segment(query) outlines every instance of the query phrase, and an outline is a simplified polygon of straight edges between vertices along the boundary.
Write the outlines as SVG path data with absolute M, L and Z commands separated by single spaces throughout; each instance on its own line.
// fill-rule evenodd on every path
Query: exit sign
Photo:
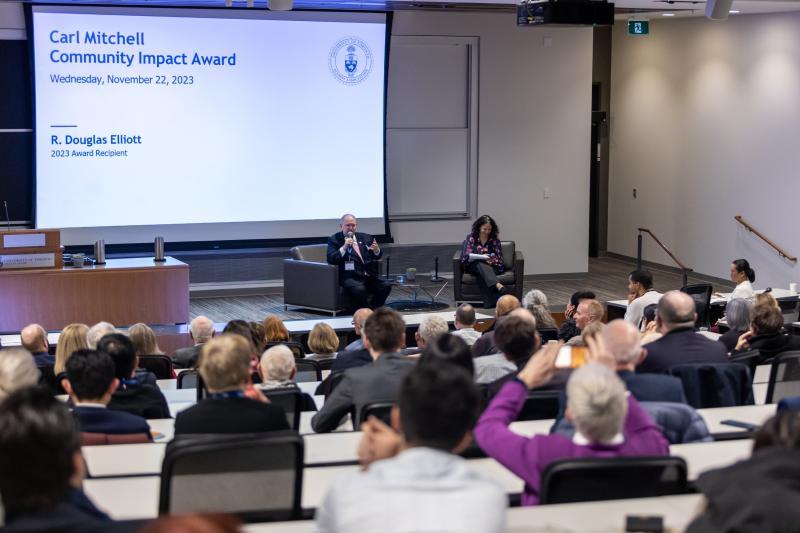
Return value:
M 645 35 L 649 34 L 649 21 L 645 20 L 628 20 L 628 33 L 632 35 Z

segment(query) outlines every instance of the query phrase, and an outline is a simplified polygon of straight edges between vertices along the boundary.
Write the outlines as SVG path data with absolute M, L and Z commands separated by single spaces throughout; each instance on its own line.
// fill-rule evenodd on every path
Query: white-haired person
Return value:
M 17 390 L 36 385 L 40 377 L 40 373 L 30 352 L 23 348 L 14 347 L 0 350 L 0 402 Z
M 627 394 L 624 384 L 614 373 L 615 360 L 606 353 L 603 341 L 594 342 L 593 338 L 590 342 L 590 363 L 574 371 L 567 382 L 568 401 L 565 416 L 577 427 L 573 439 L 557 434 L 526 437 L 511 431 L 509 426 L 517 417 L 525 402 L 529 390 L 547 383 L 555 372 L 555 361 L 562 343 L 550 343 L 534 355 L 514 379 L 505 384 L 481 416 L 475 429 L 475 439 L 487 455 L 497 460 L 525 481 L 522 505 L 536 505 L 539 501 L 541 476 L 547 466 L 556 460 L 570 458 L 631 456 L 642 455 L 665 455 L 669 453 L 668 443 L 659 428 L 631 395 Z
M 297 372 L 294 355 L 289 347 L 282 344 L 270 347 L 262 354 L 259 364 L 259 372 L 262 382 L 258 385 L 261 390 L 266 393 L 270 391 L 281 389 L 293 389 L 300 390 L 295 381 L 295 377 Z M 301 407 L 302 411 L 317 411 L 316 405 L 313 398 L 308 393 L 302 393 Z
M 86 347 L 93 350 L 96 349 L 98 341 L 107 334 L 116 332 L 115 326 L 109 322 L 101 321 L 88 328 L 89 329 L 85 332 L 86 342 Z
M 416 348 L 408 348 L 405 353 L 410 354 L 421 353 L 426 347 L 428 343 L 433 341 L 438 336 L 449 332 L 449 327 L 446 321 L 437 315 L 432 315 L 427 317 L 423 320 L 415 333 Z
M 173 354 L 173 364 L 179 368 L 192 368 L 196 367 L 198 358 L 203 345 L 211 339 L 215 334 L 214 324 L 208 317 L 200 315 L 194 318 L 191 322 L 189 328 L 189 334 L 194 344 L 192 346 L 179 349 Z
M 540 290 L 534 289 L 525 294 L 521 303 L 523 307 L 529 310 L 536 320 L 537 328 L 544 329 L 557 329 L 558 326 L 549 310 L 549 304 L 547 296 Z

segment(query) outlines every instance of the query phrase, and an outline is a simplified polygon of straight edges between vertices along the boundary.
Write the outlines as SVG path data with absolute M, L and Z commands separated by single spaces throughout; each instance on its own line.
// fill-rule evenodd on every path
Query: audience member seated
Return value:
M 752 456 L 728 467 L 702 473 L 696 482 L 696 486 L 704 496 L 700 514 L 686 529 L 687 533 L 716 533 L 720 532 L 761 533 L 765 532 L 786 533 L 797 531 L 800 523 L 800 486 L 797 481 L 800 477 L 800 413 L 796 411 L 782 411 L 766 422 L 754 436 Z
M 735 350 L 737 344 L 740 336 L 749 331 L 753 308 L 753 304 L 744 299 L 737 298 L 728 302 L 725 308 L 725 320 L 728 330 L 720 336 L 717 340 L 723 343 L 729 353 Z
M 650 304 L 643 309 L 643 319 L 644 329 L 641 333 L 641 339 L 642 345 L 644 345 L 659 339 L 664 335 L 657 331 L 657 324 L 656 317 L 658 305 L 656 304 Z
M 642 348 L 640 334 L 636 327 L 630 322 L 618 319 L 607 324 L 600 335 L 606 350 L 615 360 L 617 374 L 634 397 L 641 402 L 665 402 L 686 403 L 682 382 L 676 377 L 658 374 L 636 374 L 635 369 L 647 356 L 647 350 Z
M 83 532 L 105 530 L 103 526 L 109 526 L 110 519 L 93 505 L 80 488 L 85 470 L 76 423 L 66 406 L 44 389 L 34 387 L 16 391 L 0 405 L 0 497 L 4 511 L 4 532 Z
M 14 347 L 0 350 L 0 402 L 15 391 L 24 388 L 36 385 L 40 377 L 40 372 L 33 360 L 29 351 L 23 348 Z
M 490 384 L 511 376 L 523 366 L 540 345 L 540 338 L 536 329 L 536 324 L 532 314 L 527 309 L 517 308 L 498 320 L 493 335 L 499 351 L 495 354 L 475 358 L 475 382 L 481 384 Z
M 558 339 L 560 340 L 567 341 L 573 337 L 579 335 L 580 333 L 579 329 L 577 328 L 574 315 L 580 302 L 585 299 L 595 299 L 595 294 L 590 291 L 579 291 L 572 294 L 564 312 L 565 321 L 558 330 Z
M 300 390 L 294 380 L 297 371 L 294 357 L 292 352 L 286 345 L 276 345 L 268 349 L 263 353 L 260 361 L 259 370 L 262 382 L 258 387 L 263 391 L 292 388 L 291 389 Z M 302 393 L 302 411 L 316 411 L 317 409 L 313 398 L 308 393 Z
M 541 290 L 533 289 L 526 294 L 522 300 L 522 307 L 526 308 L 534 316 L 538 329 L 555 329 L 558 327 L 552 315 L 549 310 L 549 305 L 547 297 Z
M 511 372 L 489 383 L 487 391 L 489 398 L 493 397 L 501 390 L 505 383 L 515 378 L 517 372 L 525 366 L 531 357 L 541 346 L 541 339 L 538 334 L 535 321 L 527 310 L 521 309 L 512 312 L 498 327 L 496 335 L 497 341 L 503 355 L 514 367 Z M 536 389 L 538 390 L 563 390 L 572 369 L 557 369 L 549 382 Z
M 449 333 L 449 327 L 446 321 L 442 318 L 434 314 L 423 319 L 415 334 L 415 339 L 417 346 L 414 348 L 409 348 L 405 350 L 405 354 L 419 354 L 425 349 L 429 342 L 432 342 L 436 337 Z
M 599 321 L 593 321 L 586 325 L 581 331 L 580 335 L 572 338 L 565 344 L 574 347 L 588 347 L 588 338 L 593 338 L 603 330 L 605 325 Z
M 728 300 L 739 298 L 744 299 L 752 303 L 755 301 L 755 293 L 751 284 L 755 281 L 755 272 L 750 266 L 749 262 L 745 259 L 735 259 L 730 266 L 730 280 L 737 284 L 732 293 L 728 296 Z
M 135 376 L 138 360 L 133 343 L 128 337 L 119 333 L 113 333 L 103 336 L 98 343 L 98 350 L 107 353 L 111 358 L 115 367 L 115 376 L 119 381 L 120 385 L 111 397 L 108 408 L 114 410 L 127 412 L 148 419 L 154 419 L 171 418 L 167 402 L 160 389 L 156 386 L 140 383 Z
M 397 312 L 383 307 L 378 309 L 366 320 L 364 328 L 365 344 L 375 363 L 347 370 L 341 382 L 326 400 L 322 408 L 312 419 L 312 427 L 315 432 L 323 433 L 335 430 L 344 416 L 351 412 L 355 414 L 354 426 L 357 425 L 362 408 L 369 403 L 384 401 L 392 402 L 396 400 L 402 379 L 415 367 L 415 362 L 402 356 L 397 353 L 403 344 L 405 335 L 405 322 Z
M 248 324 L 251 330 L 251 332 L 257 353 L 262 353 L 266 346 L 266 331 L 263 324 L 256 321 L 250 321 Z
M 482 334 L 474 328 L 476 321 L 476 315 L 474 307 L 468 303 L 463 303 L 455 311 L 454 323 L 455 329 L 452 334 L 461 338 L 468 346 L 472 346 Z
M 269 314 L 265 318 L 263 322 L 265 333 L 265 340 L 267 343 L 274 342 L 285 342 L 290 340 L 290 335 L 288 330 L 281 319 L 277 316 L 273 314 Z
M 175 435 L 192 434 L 253 433 L 288 429 L 288 423 L 282 408 L 268 404 L 262 394 L 259 401 L 246 396 L 245 391 L 251 383 L 251 358 L 252 346 L 248 339 L 240 335 L 232 334 L 222 334 L 206 343 L 201 351 L 198 370 L 208 391 L 208 397 L 195 405 L 179 413 L 175 420 Z
M 305 357 L 317 361 L 329 360 L 336 358 L 340 341 L 335 331 L 331 326 L 324 322 L 317 322 L 314 326 L 309 334 L 308 341 L 308 346 L 312 353 Z
M 605 354 L 596 354 L 590 357 L 590 363 L 574 371 L 567 382 L 567 409 L 565 415 L 576 427 L 575 435 L 571 440 L 561 435 L 536 435 L 528 438 L 515 433 L 508 427 L 517 417 L 524 404 L 529 390 L 546 384 L 554 373 L 556 357 L 561 346 L 559 343 L 550 343 L 532 357 L 514 380 L 506 383 L 481 416 L 475 429 L 475 437 L 484 452 L 526 481 L 522 499 L 522 505 L 536 505 L 539 501 L 541 475 L 550 463 L 559 459 L 587 457 L 612 457 L 636 455 L 668 455 L 669 445 L 657 426 L 644 411 L 633 396 L 626 393 L 625 386 L 611 369 L 614 365 L 613 358 Z
M 363 347 L 364 345 L 363 340 L 365 336 L 364 329 L 364 324 L 366 320 L 373 312 L 370 308 L 364 308 L 358 310 L 354 316 L 353 322 L 361 337 L 358 342 L 362 348 L 342 351 L 337 353 L 337 357 L 333 360 L 329 376 L 325 378 L 315 392 L 315 394 L 328 396 L 331 392 L 331 388 L 334 377 L 341 373 L 345 370 L 370 364 L 374 361 L 369 350 Z M 347 347 L 352 347 L 356 346 L 355 341 Z
M 581 299 L 574 314 L 575 324 L 578 334 L 574 336 L 567 341 L 567 345 L 584 346 L 583 340 L 581 334 L 586 327 L 593 323 L 601 322 L 605 311 L 601 303 L 594 299 Z
M 40 324 L 30 324 L 23 328 L 20 333 L 22 347 L 32 354 L 36 366 L 55 365 L 55 356 L 49 353 L 49 343 L 47 337 L 47 332 Z
M 670 366 L 699 363 L 723 363 L 728 361 L 727 353 L 723 344 L 709 339 L 694 331 L 696 316 L 694 300 L 691 296 L 675 289 L 664 294 L 658 303 L 657 316 L 657 327 L 664 337 L 647 345 L 648 356 L 637 366 L 636 372 L 666 373 Z
M 800 337 L 793 335 L 785 335 L 782 331 L 784 321 L 780 308 L 774 306 L 769 302 L 761 304 L 756 304 L 753 309 L 752 319 L 750 329 L 741 335 L 738 340 L 732 355 L 749 350 L 759 350 L 761 362 L 767 362 L 782 352 L 790 350 L 800 350 Z
M 87 338 L 88 327 L 83 324 L 69 324 L 60 332 L 57 344 L 54 368 L 54 374 L 59 386 L 64 387 L 64 376 L 62 375 L 66 370 L 66 364 L 70 356 L 76 351 L 80 349 L 84 349 L 88 347 Z
M 257 374 L 261 352 L 257 350 L 258 340 L 254 334 L 253 330 L 250 326 L 249 322 L 243 320 L 235 319 L 228 322 L 223 329 L 222 334 L 235 334 L 240 336 L 246 340 L 250 347 L 251 359 L 251 372 Z M 253 399 L 257 399 L 255 396 Z
M 628 306 L 623 319 L 631 323 L 640 330 L 644 330 L 643 317 L 643 311 L 646 306 L 653 304 L 657 304 L 662 295 L 653 288 L 653 276 L 648 270 L 634 270 L 629 274 L 628 281 Z
M 190 337 L 194 343 L 191 347 L 182 348 L 176 351 L 172 359 L 175 367 L 180 368 L 195 368 L 197 365 L 197 360 L 203 345 L 211 339 L 215 335 L 214 324 L 208 317 L 202 316 L 198 316 L 191 321 L 189 328 L 189 333 Z
M 344 351 L 356 351 L 363 350 L 364 348 L 362 337 L 363 327 L 366 320 L 372 312 L 372 309 L 368 308 L 361 308 L 356 310 L 353 316 L 351 324 L 354 326 L 354 333 L 358 338 L 345 347 Z
M 136 356 L 157 355 L 164 355 L 163 351 L 158 347 L 156 336 L 154 332 L 150 327 L 143 323 L 136 323 L 128 328 L 127 334 L 135 349 Z
M 107 334 L 116 332 L 115 326 L 108 322 L 102 321 L 88 328 L 85 334 L 87 346 L 81 346 L 94 350 L 97 348 L 97 344 L 101 338 Z
M 471 439 L 471 431 L 478 413 L 480 398 L 468 375 L 463 370 L 438 364 L 419 366 L 405 378 L 400 391 L 398 405 L 392 409 L 392 428 L 372 417 L 362 427 L 364 432 L 359 449 L 359 458 L 365 470 L 336 481 L 316 513 L 316 532 L 397 532 L 420 531 L 455 532 L 504 532 L 507 496 L 494 481 L 471 469 L 468 462 L 457 455 L 467 447 Z
M 115 368 L 111 357 L 106 353 L 94 350 L 80 349 L 73 353 L 67 362 L 65 387 L 74 405 L 74 410 L 81 432 L 115 435 L 125 435 L 146 434 L 150 440 L 150 428 L 144 418 L 123 411 L 111 410 L 107 408 L 112 396 L 119 385 L 119 380 L 115 378 Z
M 462 368 L 467 371 L 470 376 L 474 376 L 474 363 L 469 346 L 460 338 L 452 334 L 442 334 L 433 339 L 433 341 L 427 344 L 419 359 L 418 365 L 423 366 L 437 364 L 453 364 Z
M 498 349 L 494 341 L 494 330 L 499 319 L 514 310 L 521 307 L 520 301 L 513 295 L 508 294 L 500 297 L 497 301 L 495 313 L 495 321 L 490 328 L 483 333 L 475 342 L 472 346 L 472 351 L 473 357 L 478 357 L 497 353 Z

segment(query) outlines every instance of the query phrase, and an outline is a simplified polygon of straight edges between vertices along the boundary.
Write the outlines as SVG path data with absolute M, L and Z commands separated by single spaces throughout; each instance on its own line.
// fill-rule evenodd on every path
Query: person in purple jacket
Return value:
M 503 387 L 480 418 L 474 431 L 475 439 L 487 455 L 497 460 L 525 481 L 522 505 L 536 505 L 539 501 L 541 475 L 549 464 L 556 460 L 570 458 L 629 456 L 646 455 L 669 455 L 668 443 L 658 427 L 632 396 L 627 393 L 623 383 L 613 370 L 613 359 L 606 353 L 604 345 L 593 341 L 590 345 L 589 363 L 573 372 L 567 384 L 568 403 L 565 415 L 576 426 L 576 433 L 572 439 L 557 434 L 526 437 L 510 431 L 509 424 L 515 420 L 525 401 L 529 390 L 547 384 L 555 370 L 555 360 L 562 343 L 550 343 L 534 355 L 516 377 Z

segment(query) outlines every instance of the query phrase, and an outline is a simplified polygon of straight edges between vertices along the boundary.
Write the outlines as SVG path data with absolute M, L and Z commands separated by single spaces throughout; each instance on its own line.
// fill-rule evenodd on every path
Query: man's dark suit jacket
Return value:
M 129 413 L 148 419 L 152 419 L 171 418 L 170 413 L 166 399 L 159 389 L 150 385 L 135 385 L 124 388 L 120 388 L 114 393 L 108 406 L 110 410 L 123 411 Z
M 116 435 L 139 434 L 145 433 L 150 436 L 150 428 L 145 419 L 141 417 L 122 411 L 111 410 L 106 408 L 79 405 L 74 407 L 73 412 L 78 421 L 79 427 L 81 432 L 108 434 Z
M 133 527 L 129 528 L 111 529 L 111 519 L 96 507 L 86 496 L 82 491 L 71 488 L 64 500 L 54 505 L 34 512 L 16 513 L 7 513 L 4 526 L 2 530 L 9 533 L 26 532 L 26 533 L 63 532 L 123 531 L 134 531 Z
M 175 421 L 175 435 L 184 434 L 215 434 L 256 433 L 289 429 L 286 415 L 282 408 L 247 398 L 208 398 L 177 414 Z
M 331 386 L 333 377 L 350 368 L 354 368 L 367 365 L 372 363 L 373 359 L 368 349 L 362 349 L 350 352 L 344 351 L 338 352 L 337 357 L 334 359 L 329 376 L 324 379 L 317 388 L 315 392 L 316 395 L 323 395 L 327 397 L 331 392 Z
M 374 254 L 369 248 L 373 240 L 373 236 L 365 233 L 356 232 L 354 236 L 359 246 L 361 259 L 352 248 L 342 256 L 339 250 L 344 245 L 345 237 L 341 231 L 329 237 L 327 245 L 327 263 L 338 266 L 340 281 L 349 278 L 379 277 L 378 264 L 378 260 L 382 254 Z M 354 270 L 350 271 L 345 270 L 345 263 L 351 260 L 354 262 Z
M 384 353 L 372 364 L 345 371 L 343 379 L 325 402 L 322 408 L 312 419 L 312 427 L 315 432 L 323 433 L 333 431 L 338 425 L 343 417 L 354 409 L 356 418 L 354 426 L 358 423 L 361 411 L 365 405 L 376 402 L 393 402 L 397 400 L 401 383 L 405 377 L 415 366 L 416 362 L 394 353 Z
M 623 381 L 626 387 L 639 402 L 658 402 L 687 403 L 681 380 L 673 376 L 657 374 L 637 374 L 631 371 L 618 371 L 617 374 Z
M 47 352 L 41 352 L 39 353 L 32 354 L 36 365 L 38 367 L 46 366 L 55 364 L 55 356 L 50 354 Z
M 471 348 L 473 358 L 498 353 L 499 351 L 494 340 L 494 331 L 492 330 L 483 333 L 474 343 Z
M 697 333 L 691 328 L 681 328 L 666 333 L 662 338 L 646 345 L 647 357 L 636 368 L 636 373 L 666 373 L 671 366 L 684 364 L 705 363 L 723 363 L 728 362 L 727 351 L 724 344 L 709 339 Z
M 193 368 L 197 365 L 197 360 L 202 349 L 203 344 L 197 344 L 192 346 L 179 349 L 174 354 L 172 358 L 174 366 L 177 368 Z

